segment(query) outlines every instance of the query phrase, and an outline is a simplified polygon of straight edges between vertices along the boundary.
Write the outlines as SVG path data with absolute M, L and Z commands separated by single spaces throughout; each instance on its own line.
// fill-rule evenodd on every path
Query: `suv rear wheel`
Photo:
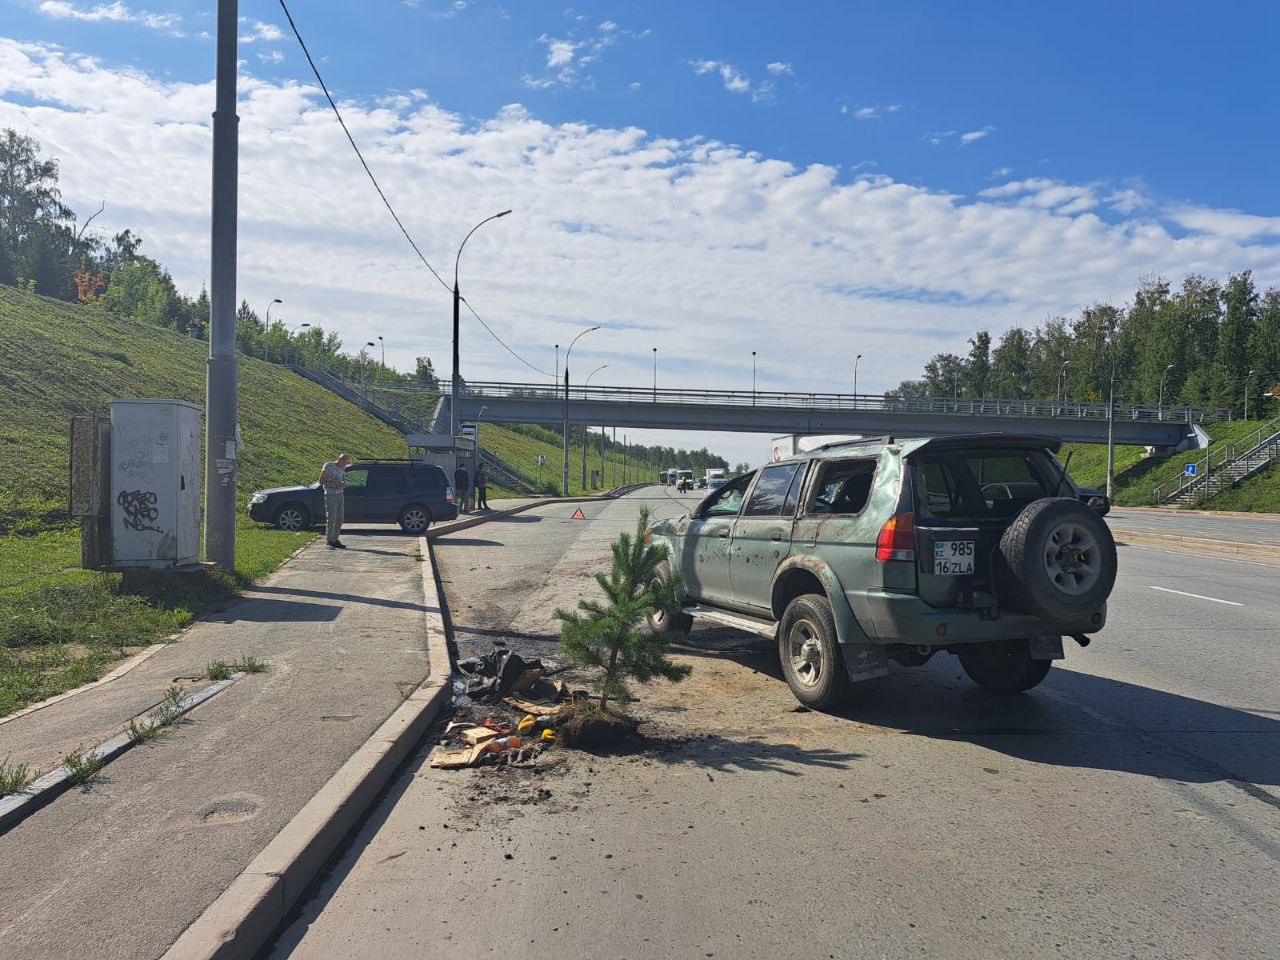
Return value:
M 291 532 L 297 532 L 309 528 L 311 524 L 311 516 L 309 510 L 303 505 L 296 503 L 288 503 L 281 506 L 274 515 L 273 524 L 279 529 Z
M 1020 692 L 1033 688 L 1045 679 L 1052 665 L 1052 660 L 1031 659 L 1029 645 L 1027 639 L 1011 639 L 968 646 L 958 654 L 963 669 L 973 682 L 985 690 L 1003 693 Z
M 411 504 L 402 511 L 398 521 L 403 530 L 407 533 L 415 535 L 422 534 L 430 526 L 432 519 L 429 509 L 421 504 Z
M 820 710 L 834 710 L 845 698 L 849 683 L 830 604 L 825 596 L 818 594 L 804 594 L 792 600 L 786 608 L 778 625 L 778 644 L 780 661 L 789 687 L 798 700 L 805 705 Z

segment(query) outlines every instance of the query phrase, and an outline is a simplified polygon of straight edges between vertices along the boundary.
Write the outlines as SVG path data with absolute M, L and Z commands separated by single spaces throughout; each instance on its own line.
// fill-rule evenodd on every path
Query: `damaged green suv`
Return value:
M 1004 692 L 1027 690 L 1045 679 L 1053 660 L 1062 658 L 1064 634 L 1084 645 L 1104 624 L 1117 569 L 1115 544 L 1104 521 L 1077 497 L 1078 489 L 1056 458 L 1061 441 L 1047 436 L 972 435 L 942 438 L 868 440 L 834 443 L 736 478 L 702 501 L 690 514 L 651 524 L 647 538 L 668 548 L 669 563 L 658 572 L 664 579 L 678 571 L 684 604 L 680 613 L 654 619 L 653 629 L 687 633 L 695 617 L 775 638 L 788 684 L 801 703 L 820 709 L 832 709 L 844 699 L 852 682 L 883 675 L 892 663 L 918 667 L 940 652 L 957 655 L 966 674 L 982 688 Z

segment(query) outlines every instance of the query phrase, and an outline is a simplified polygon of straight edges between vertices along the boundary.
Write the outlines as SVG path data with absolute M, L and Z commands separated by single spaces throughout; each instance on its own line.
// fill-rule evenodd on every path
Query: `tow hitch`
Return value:
M 1083 634 L 1072 634 L 1071 636 L 1082 648 L 1088 646 L 1091 642 L 1091 637 Z

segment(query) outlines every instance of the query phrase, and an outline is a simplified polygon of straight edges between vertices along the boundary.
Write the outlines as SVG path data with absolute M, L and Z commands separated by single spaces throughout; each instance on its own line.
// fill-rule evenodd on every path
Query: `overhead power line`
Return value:
M 284 0 L 278 1 L 310 67 L 357 158 L 391 216 L 418 258 L 446 291 L 452 293 L 452 289 L 425 257 L 408 231 L 381 187 L 350 132 L 338 107 L 316 65 Z M 473 316 L 500 345 L 517 360 L 534 371 L 549 377 L 555 376 L 534 365 L 521 356 L 500 337 L 475 310 L 465 297 L 460 297 L 462 302 Z

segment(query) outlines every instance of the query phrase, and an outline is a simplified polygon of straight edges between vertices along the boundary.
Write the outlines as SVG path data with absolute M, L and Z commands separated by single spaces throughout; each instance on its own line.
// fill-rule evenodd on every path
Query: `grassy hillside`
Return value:
M 1145 458 L 1142 446 L 1117 446 L 1115 456 L 1115 501 L 1121 505 L 1134 506 L 1154 504 L 1153 488 L 1181 474 L 1184 463 L 1204 458 L 1205 451 L 1188 451 L 1157 458 Z M 1233 490 L 1214 498 L 1204 506 L 1210 509 L 1237 510 L 1280 510 L 1280 482 L 1272 493 L 1265 474 Z M 1070 444 L 1063 447 L 1060 457 L 1065 458 L 1068 452 L 1075 451 L 1069 472 L 1081 485 L 1105 488 L 1106 446 L 1097 444 Z M 1212 441 L 1209 450 L 1211 454 L 1230 444 L 1242 442 L 1262 425 L 1259 421 L 1232 421 L 1205 425 Z M 1271 506 L 1243 506 L 1255 501 L 1261 505 L 1270 502 Z
M 8 468 L 0 473 L 0 715 L 92 678 L 131 647 L 156 640 L 189 621 L 201 603 L 234 590 L 238 583 L 269 571 L 314 535 L 267 530 L 241 519 L 237 536 L 237 578 L 213 578 L 195 587 L 167 588 L 144 595 L 122 591 L 118 578 L 79 570 L 79 531 L 65 515 L 69 417 L 81 414 L 107 414 L 112 397 L 165 397 L 203 403 L 207 345 L 157 327 L 111 317 L 96 309 L 67 304 L 0 286 L 0 453 Z M 343 449 L 360 456 L 404 456 L 403 436 L 337 397 L 277 366 L 242 357 L 240 422 L 246 446 L 241 456 L 241 505 L 253 487 L 313 480 L 321 463 Z

